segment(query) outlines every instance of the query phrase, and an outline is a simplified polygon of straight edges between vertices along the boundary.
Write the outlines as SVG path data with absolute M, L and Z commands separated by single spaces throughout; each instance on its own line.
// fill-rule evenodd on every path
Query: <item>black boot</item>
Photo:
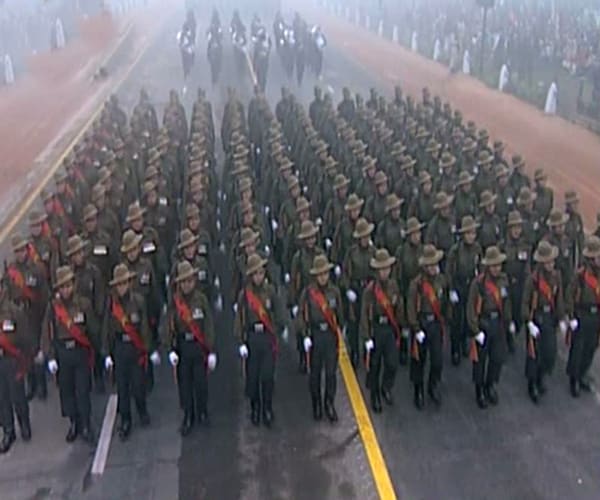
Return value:
M 515 341 L 514 336 L 512 333 L 508 332 L 507 335 L 507 343 L 509 352 L 512 354 L 515 352 Z
M 482 386 L 478 385 L 476 385 L 476 398 L 477 404 L 480 409 L 484 409 L 488 407 L 488 403 L 483 390 Z
M 1 442 L 0 443 L 0 454 L 4 454 L 8 452 L 12 446 L 16 439 L 16 435 L 14 431 L 15 430 L 7 431 L 5 429 L 3 438 Z
M 388 406 L 393 406 L 394 403 L 392 394 L 391 394 L 390 390 L 386 388 L 382 388 L 382 395 L 385 402 Z
M 382 407 L 381 402 L 380 395 L 378 390 L 371 390 L 371 402 L 372 408 L 375 413 L 381 413 L 382 411 Z
M 467 340 L 464 340 L 461 344 L 461 351 L 462 357 L 467 358 L 469 357 L 469 344 Z
M 299 371 L 302 375 L 307 373 L 307 368 L 306 357 L 304 351 L 299 351 Z
M 88 420 L 83 426 L 81 432 L 81 436 L 83 440 L 87 443 L 91 445 L 95 444 L 95 436 L 93 432 L 90 424 Z
M 253 425 L 258 426 L 260 423 L 260 403 L 257 401 L 252 401 L 251 404 L 251 421 Z
M 430 382 L 428 385 L 428 394 L 429 396 L 436 406 L 440 406 L 442 401 L 441 400 L 441 395 L 438 384 Z
M 325 404 L 325 412 L 329 421 L 333 423 L 338 421 L 338 417 L 337 413 L 333 404 L 333 401 L 329 399 L 326 399 Z
M 572 397 L 576 398 L 579 397 L 580 393 L 580 389 L 579 382 L 576 378 L 572 377 L 571 376 L 570 383 L 570 390 Z
M 198 423 L 201 425 L 208 426 L 209 424 L 209 418 L 207 410 L 205 408 L 203 409 L 199 409 L 197 413 L 198 415 Z
M 579 385 L 582 391 L 586 392 L 590 392 L 592 391 L 592 387 L 590 382 L 588 378 L 586 377 L 582 377 L 579 381 Z
M 43 365 L 36 365 L 34 368 L 37 388 L 36 389 L 38 399 L 44 401 L 47 397 L 47 384 L 45 366 Z
M 539 396 L 537 386 L 533 381 L 529 381 L 528 386 L 528 393 L 529 397 L 534 404 L 538 404 L 539 400 Z
M 77 422 L 75 418 L 71 418 L 70 421 L 70 426 L 66 436 L 65 439 L 67 443 L 71 443 L 75 441 L 78 435 L 78 427 Z
M 274 416 L 271 405 L 270 401 L 268 402 L 264 402 L 263 405 L 263 411 L 262 413 L 263 423 L 267 428 L 271 427 L 274 420 Z
M 125 441 L 129 438 L 131 431 L 131 417 L 129 416 L 127 417 L 121 417 L 121 421 L 118 430 L 118 434 L 121 441 Z
M 25 442 L 29 442 L 32 435 L 29 414 L 18 418 L 19 425 L 21 433 L 22 440 Z
M 190 412 L 186 412 L 185 411 L 183 420 L 180 429 L 180 433 L 182 437 L 189 435 L 192 429 L 193 423 L 193 418 L 191 413 Z
M 33 366 L 27 375 L 26 392 L 26 398 L 29 402 L 35 397 L 37 384 L 37 379 L 35 369 Z
M 536 383 L 537 386 L 537 390 L 540 396 L 543 396 L 546 392 L 547 390 L 543 380 L 543 376 L 541 375 L 539 376 L 538 377 Z
M 322 418 L 322 414 L 323 412 L 321 398 L 318 396 L 313 396 L 312 399 L 313 417 L 315 421 L 320 421 Z
M 455 366 L 459 366 L 461 362 L 461 354 L 459 350 L 457 348 L 456 350 L 452 350 L 451 361 L 452 359 L 452 364 Z
M 491 383 L 486 385 L 485 390 L 484 389 L 486 399 L 488 400 L 490 404 L 494 405 L 494 406 L 498 404 L 498 395 L 493 384 L 492 385 Z
M 421 384 L 414 384 L 414 403 L 415 407 L 419 410 L 422 410 L 424 406 L 424 392 L 423 385 Z
M 406 342 L 402 342 L 400 347 L 399 358 L 399 364 L 402 366 L 406 366 L 408 362 L 408 358 L 407 349 L 405 343 Z

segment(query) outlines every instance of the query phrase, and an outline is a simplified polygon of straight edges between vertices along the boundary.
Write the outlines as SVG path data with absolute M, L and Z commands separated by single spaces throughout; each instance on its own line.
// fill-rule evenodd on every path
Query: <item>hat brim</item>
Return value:
M 464 234 L 468 232 L 475 231 L 480 227 L 480 224 L 479 223 L 475 223 L 475 224 L 470 225 L 463 228 L 461 227 L 458 231 L 459 234 Z
M 498 196 L 494 194 L 488 199 L 479 203 L 479 207 L 482 208 L 483 208 L 492 204 L 496 201 L 497 197 Z
M 436 250 L 436 252 L 434 256 L 428 257 L 423 256 L 419 257 L 419 266 L 425 267 L 424 266 L 436 265 L 442 260 L 444 252 L 441 250 Z
M 483 266 L 489 267 L 503 264 L 506 260 L 506 255 L 501 253 L 497 257 L 493 259 L 489 259 L 483 258 L 481 262 Z
M 448 207 L 451 205 L 454 199 L 454 196 L 450 195 L 441 203 L 434 203 L 433 206 L 434 209 L 437 210 Z
M 542 256 L 539 252 L 539 250 L 536 250 L 533 257 L 535 262 L 540 263 L 547 263 L 556 260 L 559 254 L 559 250 L 556 246 L 552 246 L 552 250 L 550 254 L 548 255 Z
M 198 268 L 192 268 L 187 272 L 177 276 L 175 279 L 176 284 L 186 280 L 190 278 L 196 277 L 199 270 Z
M 374 229 L 374 224 L 372 223 L 368 223 L 368 224 L 364 230 L 364 231 L 359 232 L 355 230 L 353 233 L 353 238 L 356 239 L 360 239 L 371 235 Z
M 319 268 L 310 268 L 309 272 L 311 276 L 317 276 L 326 273 L 330 272 L 334 267 L 334 265 L 333 264 L 328 262 L 327 264 Z
M 265 268 L 266 265 L 268 261 L 266 259 L 262 258 L 261 258 L 259 263 L 253 266 L 248 268 L 246 271 L 246 276 L 250 276 L 254 274 L 258 271 Z
M 84 249 L 88 246 L 89 242 L 88 240 L 83 240 L 80 244 L 73 248 L 69 249 L 67 249 L 66 254 L 67 257 L 70 257 L 81 251 L 86 250 Z
M 135 216 L 129 216 L 129 214 L 126 218 L 126 222 L 129 223 L 130 223 L 141 218 L 143 219 L 143 217 L 146 212 L 146 208 L 141 207 L 139 210 L 136 214 Z
M 344 208 L 345 208 L 346 211 L 349 211 L 362 208 L 364 204 L 364 200 L 362 198 L 354 204 L 351 205 L 347 203 Z
M 110 282 L 109 280 L 109 286 L 116 286 L 120 284 L 122 284 L 129 281 L 135 277 L 137 273 L 129 271 L 128 272 L 127 274 L 117 278 L 113 278 Z
M 396 258 L 392 256 L 391 256 L 386 259 L 382 261 L 379 261 L 375 259 L 374 258 L 370 260 L 370 267 L 375 270 L 383 269 L 391 267 L 395 264 L 396 260 Z
M 132 241 L 130 245 L 121 245 L 120 250 L 123 253 L 127 253 L 132 250 L 137 246 L 139 246 L 143 238 L 143 235 L 136 235 L 135 239 Z

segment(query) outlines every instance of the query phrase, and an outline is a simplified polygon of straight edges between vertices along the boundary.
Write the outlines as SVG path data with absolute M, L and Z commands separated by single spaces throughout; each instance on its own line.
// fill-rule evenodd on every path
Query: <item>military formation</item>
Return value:
M 498 405 L 502 368 L 510 352 L 524 352 L 526 388 L 534 404 L 548 391 L 545 381 L 555 366 L 559 341 L 570 344 L 567 369 L 572 397 L 591 389 L 587 374 L 598 343 L 600 292 L 600 238 L 584 236 L 577 193 L 566 192 L 564 211 L 556 207 L 544 171 L 536 170 L 532 181 L 527 175 L 523 157 L 506 158 L 501 141 L 490 142 L 488 134 L 425 89 L 419 103 L 398 88 L 390 100 L 372 91 L 366 100 L 346 89 L 338 106 L 317 87 L 312 101 L 306 109 L 286 87 L 272 109 L 259 85 L 246 108 L 230 88 L 219 131 L 215 129 L 212 106 L 200 89 L 189 118 L 175 91 L 171 92 L 160 126 L 157 111 L 144 89 L 129 117 L 113 95 L 97 120 L 66 158 L 50 189 L 42 190 L 40 208 L 29 213 L 29 232 L 11 235 L 12 257 L 6 262 L 0 296 L 0 405 L 3 431 L 0 452 L 8 452 L 16 438 L 15 414 L 23 441 L 31 440 L 29 400 L 46 398 L 48 377 L 57 381 L 62 416 L 68 420 L 67 443 L 80 438 L 93 444 L 91 391 L 115 386 L 118 397 L 118 436 L 125 441 L 132 433 L 134 412 L 141 428 L 151 423 L 146 401 L 154 383 L 154 370 L 165 356 L 172 365 L 183 416 L 180 432 L 184 436 L 209 420 L 209 380 L 218 363 L 216 322 L 232 309 L 252 425 L 273 425 L 275 372 L 283 340 L 296 349 L 299 371 L 307 376 L 314 420 L 338 421 L 335 403 L 339 352 L 347 350 L 355 371 L 364 369 L 373 413 L 393 405 L 394 381 L 404 366 L 414 388 L 414 404 L 420 411 L 428 399 L 438 408 L 442 403 L 442 383 L 445 356 L 457 367 L 470 358 L 477 406 Z

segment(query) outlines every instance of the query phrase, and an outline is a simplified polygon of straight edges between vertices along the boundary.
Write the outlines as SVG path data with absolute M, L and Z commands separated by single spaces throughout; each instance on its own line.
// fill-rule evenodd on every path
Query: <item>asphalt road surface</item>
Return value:
M 68 423 L 60 418 L 57 390 L 52 384 L 48 401 L 32 403 L 33 442 L 25 445 L 19 440 L 8 455 L 0 458 L 0 496 L 1 500 L 42 499 L 266 499 L 359 499 L 378 498 L 375 480 L 341 375 L 337 405 L 340 422 L 336 425 L 312 422 L 307 379 L 296 372 L 296 357 L 289 345 L 283 348 L 278 368 L 275 401 L 276 425 L 270 430 L 250 426 L 236 346 L 232 334 L 231 304 L 227 304 L 217 321 L 219 365 L 209 382 L 211 424 L 206 428 L 197 428 L 183 441 L 177 431 L 181 418 L 174 383 L 165 353 L 149 403 L 152 425 L 142 431 L 135 422 L 131 439 L 126 443 L 112 439 L 105 468 L 99 477 L 89 473 L 95 450 L 79 441 L 70 446 L 63 442 Z M 537 408 L 527 398 L 524 377 L 524 349 L 520 350 L 507 362 L 499 389 L 500 406 L 482 412 L 476 407 L 468 362 L 455 369 L 446 362 L 443 384 L 444 405 L 438 411 L 430 404 L 423 413 L 414 410 L 407 368 L 400 368 L 394 393 L 396 405 L 371 418 L 398 499 L 600 499 L 600 443 L 595 433 L 600 424 L 599 397 L 595 394 L 573 401 L 569 395 L 562 357 L 549 384 L 549 393 Z M 170 21 L 118 92 L 124 107 L 132 109 L 141 85 L 147 88 L 160 113 L 171 88 L 182 89 L 181 65 L 174 36 L 183 15 Z M 364 93 L 381 83 L 377 75 L 368 74 L 335 46 L 327 48 L 323 86 L 340 99 L 342 85 Z M 212 89 L 202 47 L 183 103 L 189 109 L 198 85 L 208 89 L 218 126 L 223 109 L 226 85 L 235 85 L 247 100 L 251 92 L 251 81 L 238 79 L 227 48 L 221 86 Z M 287 83 L 275 54 L 271 57 L 268 97 L 274 107 L 281 85 Z M 94 395 L 93 410 L 97 432 L 101 428 L 108 396 Z M 289 85 L 308 104 L 314 82 L 308 79 L 301 89 Z M 227 266 L 218 262 L 225 290 L 229 281 Z M 359 380 L 363 386 L 364 374 L 360 371 Z

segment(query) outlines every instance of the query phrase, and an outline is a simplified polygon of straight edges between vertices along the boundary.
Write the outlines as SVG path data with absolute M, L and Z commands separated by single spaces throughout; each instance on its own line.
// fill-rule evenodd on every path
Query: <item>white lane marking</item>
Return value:
M 113 432 L 114 423 L 116 418 L 117 406 L 117 394 L 112 394 L 109 398 L 107 404 L 104 418 L 99 440 L 96 450 L 91 471 L 92 475 L 102 475 L 105 469 L 107 459 Z

